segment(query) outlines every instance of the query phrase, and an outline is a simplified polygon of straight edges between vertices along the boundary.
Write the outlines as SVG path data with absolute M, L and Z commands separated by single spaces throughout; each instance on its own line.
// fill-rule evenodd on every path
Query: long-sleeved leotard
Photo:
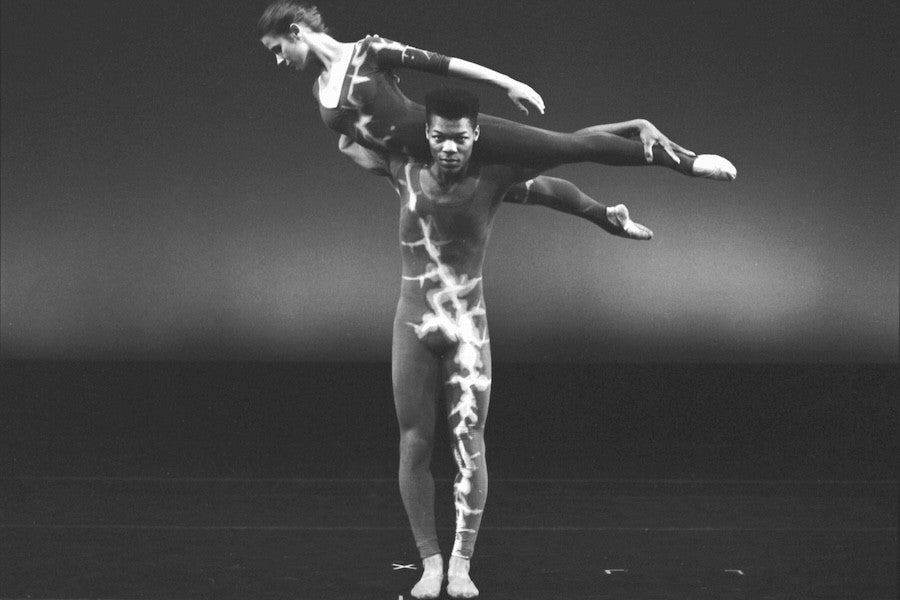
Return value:
M 406 154 L 422 161 L 428 161 L 429 153 L 423 129 L 425 118 L 424 108 L 406 97 L 400 89 L 393 68 L 407 68 L 446 75 L 450 59 L 440 54 L 418 49 L 376 36 L 369 36 L 353 45 L 352 54 L 333 65 L 328 90 L 323 90 L 316 84 L 315 92 L 323 121 L 332 129 L 367 147 Z M 610 165 L 647 166 L 642 144 L 616 135 L 587 128 L 571 133 L 554 132 L 488 115 L 481 115 L 478 120 L 481 130 L 476 157 L 483 164 L 512 164 L 542 170 L 565 163 L 592 162 Z M 653 163 L 690 173 L 692 158 L 681 154 L 681 164 L 676 164 L 662 148 L 655 146 Z
M 399 227 L 402 261 L 401 291 L 394 323 L 392 362 L 395 403 L 401 434 L 400 488 L 414 535 L 422 558 L 438 553 L 433 504 L 434 487 L 429 468 L 434 434 L 436 397 L 441 389 L 453 438 L 458 473 L 453 487 L 456 510 L 456 537 L 453 554 L 469 558 L 472 554 L 487 493 L 487 475 L 483 429 L 487 415 L 491 380 L 490 348 L 481 277 L 485 252 L 496 210 L 510 185 L 523 176 L 519 170 L 497 165 L 473 166 L 469 176 L 452 192 L 432 199 L 423 187 L 420 178 L 425 165 L 394 155 L 379 172 L 389 176 L 401 200 Z

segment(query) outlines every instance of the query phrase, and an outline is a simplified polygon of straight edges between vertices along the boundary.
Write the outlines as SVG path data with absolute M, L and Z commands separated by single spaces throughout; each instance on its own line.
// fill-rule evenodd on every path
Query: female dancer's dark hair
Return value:
M 258 22 L 257 29 L 258 38 L 267 35 L 287 35 L 290 31 L 290 24 L 299 23 L 304 25 L 312 31 L 330 33 L 330 29 L 326 27 L 322 16 L 317 7 L 308 3 L 294 0 L 277 0 L 269 5 Z

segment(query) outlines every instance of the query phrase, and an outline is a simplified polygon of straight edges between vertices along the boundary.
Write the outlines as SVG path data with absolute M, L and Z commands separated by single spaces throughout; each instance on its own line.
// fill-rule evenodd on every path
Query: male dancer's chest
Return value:
M 492 181 L 484 179 L 477 173 L 449 186 L 437 186 L 422 170 L 426 167 L 419 165 L 407 165 L 398 175 L 398 191 L 401 199 L 400 224 L 400 242 L 408 250 L 403 254 L 407 259 L 415 261 L 417 257 L 429 261 L 439 260 L 441 264 L 454 264 L 465 269 L 480 266 L 490 233 L 494 214 L 496 210 L 496 197 L 500 190 Z
M 478 170 L 460 180 L 443 185 L 438 184 L 425 166 L 413 163 L 408 165 L 398 175 L 398 190 L 401 200 L 401 219 L 412 223 L 424 219 L 435 223 L 448 238 L 464 239 L 479 238 L 489 229 L 495 211 L 496 199 L 501 190 L 491 180 L 484 180 Z

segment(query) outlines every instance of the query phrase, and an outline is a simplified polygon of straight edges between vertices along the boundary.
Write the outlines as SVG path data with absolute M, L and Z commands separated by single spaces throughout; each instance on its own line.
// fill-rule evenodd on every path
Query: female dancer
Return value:
M 425 119 L 423 107 L 406 97 L 399 88 L 392 69 L 402 67 L 493 84 L 506 90 L 511 100 L 527 114 L 529 105 L 543 113 L 543 100 L 531 87 L 490 69 L 464 60 L 414 48 L 376 36 L 369 36 L 355 43 L 342 43 L 329 35 L 318 9 L 298 0 L 278 0 L 270 5 L 259 20 L 258 31 L 262 44 L 276 55 L 276 62 L 298 70 L 313 69 L 320 73 L 314 88 L 323 121 L 332 129 L 367 147 L 403 153 L 424 161 L 430 157 L 421 126 Z M 590 162 L 611 165 L 657 165 L 667 167 L 687 175 L 729 181 L 736 177 L 736 169 L 728 160 L 716 155 L 698 155 L 672 142 L 648 121 L 640 119 L 619 123 L 594 126 L 571 133 L 553 132 L 482 114 L 479 160 L 484 163 L 517 164 L 541 170 L 567 163 Z

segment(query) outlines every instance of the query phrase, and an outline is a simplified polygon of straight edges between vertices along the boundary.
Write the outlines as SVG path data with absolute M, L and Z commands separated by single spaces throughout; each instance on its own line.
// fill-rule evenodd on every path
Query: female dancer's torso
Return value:
M 359 144 L 377 150 L 387 150 L 416 157 L 420 160 L 427 160 L 428 150 L 424 134 L 425 115 L 423 107 L 407 98 L 400 89 L 393 68 L 405 67 L 441 74 L 446 73 L 449 59 L 439 54 L 421 50 L 375 36 L 368 36 L 353 45 L 349 58 L 343 56 L 334 67 L 330 75 L 329 90 L 324 90 L 318 81 L 313 89 L 320 106 L 320 114 L 325 124 L 333 130 L 346 135 Z

